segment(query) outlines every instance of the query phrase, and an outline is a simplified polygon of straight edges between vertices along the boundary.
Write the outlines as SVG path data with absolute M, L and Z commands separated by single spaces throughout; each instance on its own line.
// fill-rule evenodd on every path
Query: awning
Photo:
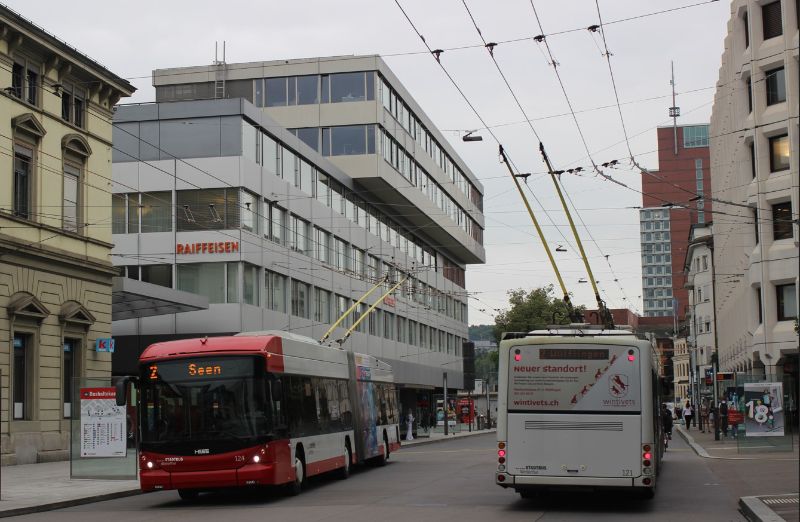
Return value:
M 209 305 L 208 298 L 195 294 L 123 277 L 114 277 L 112 285 L 112 321 L 143 317 L 171 314 L 208 309 Z

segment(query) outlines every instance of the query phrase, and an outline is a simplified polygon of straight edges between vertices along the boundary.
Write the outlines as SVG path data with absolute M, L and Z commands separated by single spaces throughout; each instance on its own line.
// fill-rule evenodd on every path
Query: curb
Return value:
M 697 455 L 704 458 L 718 458 L 710 456 L 707 452 L 700 444 L 696 443 L 694 439 L 691 435 L 687 433 L 679 426 L 677 430 L 686 443 L 690 445 Z
M 457 440 L 462 438 L 466 438 L 493 433 L 496 433 L 496 428 L 488 430 L 483 430 L 463 433 L 458 435 L 431 439 L 416 439 L 413 441 L 401 441 L 401 450 L 404 448 L 408 448 L 421 445 L 426 445 L 441 442 Z
M 121 498 L 138 495 L 143 493 L 138 487 L 137 489 L 127 490 L 116 492 L 67 500 L 31 506 L 9 509 L 0 511 L 0 518 L 4 518 L 43 512 L 71 507 Z
M 749 496 L 747 497 L 740 497 L 739 502 L 740 510 L 747 520 L 751 522 L 785 522 L 785 520 L 777 514 L 765 504 L 756 496 Z

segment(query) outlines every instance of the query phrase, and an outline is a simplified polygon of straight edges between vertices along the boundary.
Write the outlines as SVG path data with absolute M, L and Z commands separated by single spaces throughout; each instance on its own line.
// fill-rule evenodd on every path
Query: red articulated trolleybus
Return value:
M 382 465 L 400 445 L 397 402 L 391 367 L 373 357 L 326 346 L 313 339 L 280 331 L 270 331 L 151 344 L 141 355 L 139 380 L 140 480 L 142 491 L 177 489 L 182 499 L 192 499 L 200 492 L 220 488 L 272 485 L 285 485 L 292 494 L 299 494 L 307 477 L 333 471 L 343 478 L 348 477 L 351 465 L 370 460 Z M 118 384 L 118 402 L 124 401 L 126 382 Z

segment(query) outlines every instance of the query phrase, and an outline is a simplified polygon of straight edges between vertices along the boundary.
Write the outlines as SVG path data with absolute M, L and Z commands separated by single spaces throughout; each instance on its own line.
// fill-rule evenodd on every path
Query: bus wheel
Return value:
M 199 495 L 199 491 L 192 489 L 178 489 L 178 494 L 181 499 L 185 501 L 189 501 L 196 500 Z
M 350 476 L 351 456 L 351 452 L 349 447 L 350 446 L 346 444 L 344 448 L 344 452 L 345 462 L 343 467 L 339 469 L 339 478 L 343 480 L 348 478 Z
M 294 496 L 300 494 L 304 485 L 305 477 L 305 470 L 304 457 L 302 450 L 298 449 L 295 460 L 294 468 L 295 472 L 295 479 L 289 486 L 289 493 Z

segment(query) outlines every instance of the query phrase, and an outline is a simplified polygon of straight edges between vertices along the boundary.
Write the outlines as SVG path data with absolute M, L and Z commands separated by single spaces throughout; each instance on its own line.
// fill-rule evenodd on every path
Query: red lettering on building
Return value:
M 177 243 L 175 249 L 176 254 L 186 255 L 190 254 L 213 253 L 234 253 L 239 252 L 239 241 L 227 241 L 225 242 L 215 242 L 187 243 L 185 244 Z

